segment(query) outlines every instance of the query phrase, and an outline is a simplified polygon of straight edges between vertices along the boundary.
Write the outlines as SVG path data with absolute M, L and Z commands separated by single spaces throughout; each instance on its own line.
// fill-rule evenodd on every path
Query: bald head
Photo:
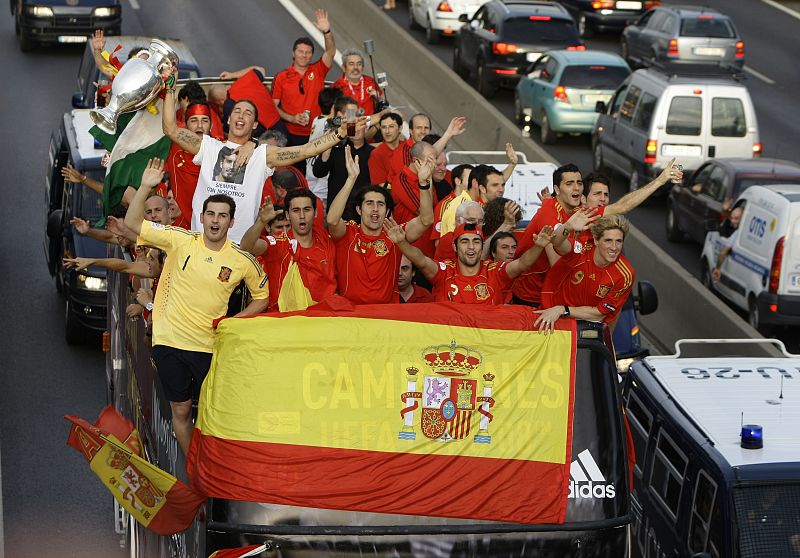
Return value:
M 227 97 L 227 93 L 228 87 L 220 84 L 215 84 L 209 88 L 207 95 L 208 101 L 210 105 L 220 112 Z

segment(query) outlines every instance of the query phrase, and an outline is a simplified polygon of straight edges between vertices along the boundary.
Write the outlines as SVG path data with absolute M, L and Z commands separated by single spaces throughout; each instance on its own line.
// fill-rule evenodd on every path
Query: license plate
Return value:
M 662 146 L 662 155 L 672 157 L 676 156 L 691 157 L 697 157 L 701 156 L 702 151 L 700 146 L 694 145 L 686 145 L 666 144 Z
M 86 42 L 87 38 L 86 36 L 58 36 L 58 43 L 82 43 Z
M 590 94 L 586 95 L 582 95 L 582 102 L 586 104 L 595 104 L 599 101 L 607 102 L 610 98 L 610 95 L 602 94 Z
M 541 53 L 537 52 L 530 52 L 526 54 L 526 58 L 528 62 L 534 62 L 538 60 L 541 56 Z
M 791 275 L 790 276 L 790 283 L 792 287 L 799 287 L 800 285 L 800 274 L 793 274 Z
M 693 49 L 696 55 L 705 56 L 709 56 L 720 57 L 724 56 L 725 52 L 725 48 L 702 47 L 698 47 Z
M 619 9 L 638 10 L 642 8 L 642 2 L 638 1 L 616 1 L 616 8 Z

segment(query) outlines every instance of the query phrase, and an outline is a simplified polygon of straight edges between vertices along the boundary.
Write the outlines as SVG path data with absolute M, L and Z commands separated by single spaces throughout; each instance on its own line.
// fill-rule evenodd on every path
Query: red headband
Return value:
M 205 116 L 211 118 L 210 106 L 200 103 L 196 103 L 187 108 L 185 115 L 185 120 L 187 120 L 191 117 L 196 115 Z
M 482 229 L 480 226 L 473 224 L 461 224 L 456 227 L 453 234 L 454 236 L 454 241 L 457 241 L 460 236 L 467 234 L 471 234 L 479 236 L 484 241 L 484 237 Z

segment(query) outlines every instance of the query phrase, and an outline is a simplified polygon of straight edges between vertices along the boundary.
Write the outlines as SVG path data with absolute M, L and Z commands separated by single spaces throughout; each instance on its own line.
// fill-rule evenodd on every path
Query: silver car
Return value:
M 710 8 L 695 7 L 661 6 L 648 11 L 637 22 L 627 26 L 623 32 L 621 40 L 622 55 L 631 66 L 648 66 L 654 64 L 671 63 L 712 64 L 742 69 L 745 60 L 744 43 L 732 20 L 727 16 Z
M 465 13 L 470 19 L 485 0 L 408 0 L 408 16 L 410 29 L 423 28 L 426 34 L 426 41 L 430 44 L 438 43 L 442 35 L 451 37 L 456 35 L 463 23 L 458 18 Z

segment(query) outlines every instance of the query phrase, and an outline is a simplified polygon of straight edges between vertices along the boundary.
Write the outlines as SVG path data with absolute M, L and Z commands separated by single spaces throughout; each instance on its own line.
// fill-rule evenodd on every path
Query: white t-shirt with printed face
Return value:
M 223 142 L 204 134 L 199 151 L 192 161 L 200 167 L 200 172 L 192 203 L 192 229 L 202 231 L 200 219 L 204 202 L 210 195 L 223 194 L 230 196 L 236 203 L 233 227 L 228 231 L 228 238 L 239 244 L 243 235 L 256 220 L 262 195 L 264 182 L 274 171 L 266 163 L 266 144 L 255 149 L 246 165 L 236 170 L 234 164 L 236 156 L 234 152 L 240 145 L 233 142 Z

